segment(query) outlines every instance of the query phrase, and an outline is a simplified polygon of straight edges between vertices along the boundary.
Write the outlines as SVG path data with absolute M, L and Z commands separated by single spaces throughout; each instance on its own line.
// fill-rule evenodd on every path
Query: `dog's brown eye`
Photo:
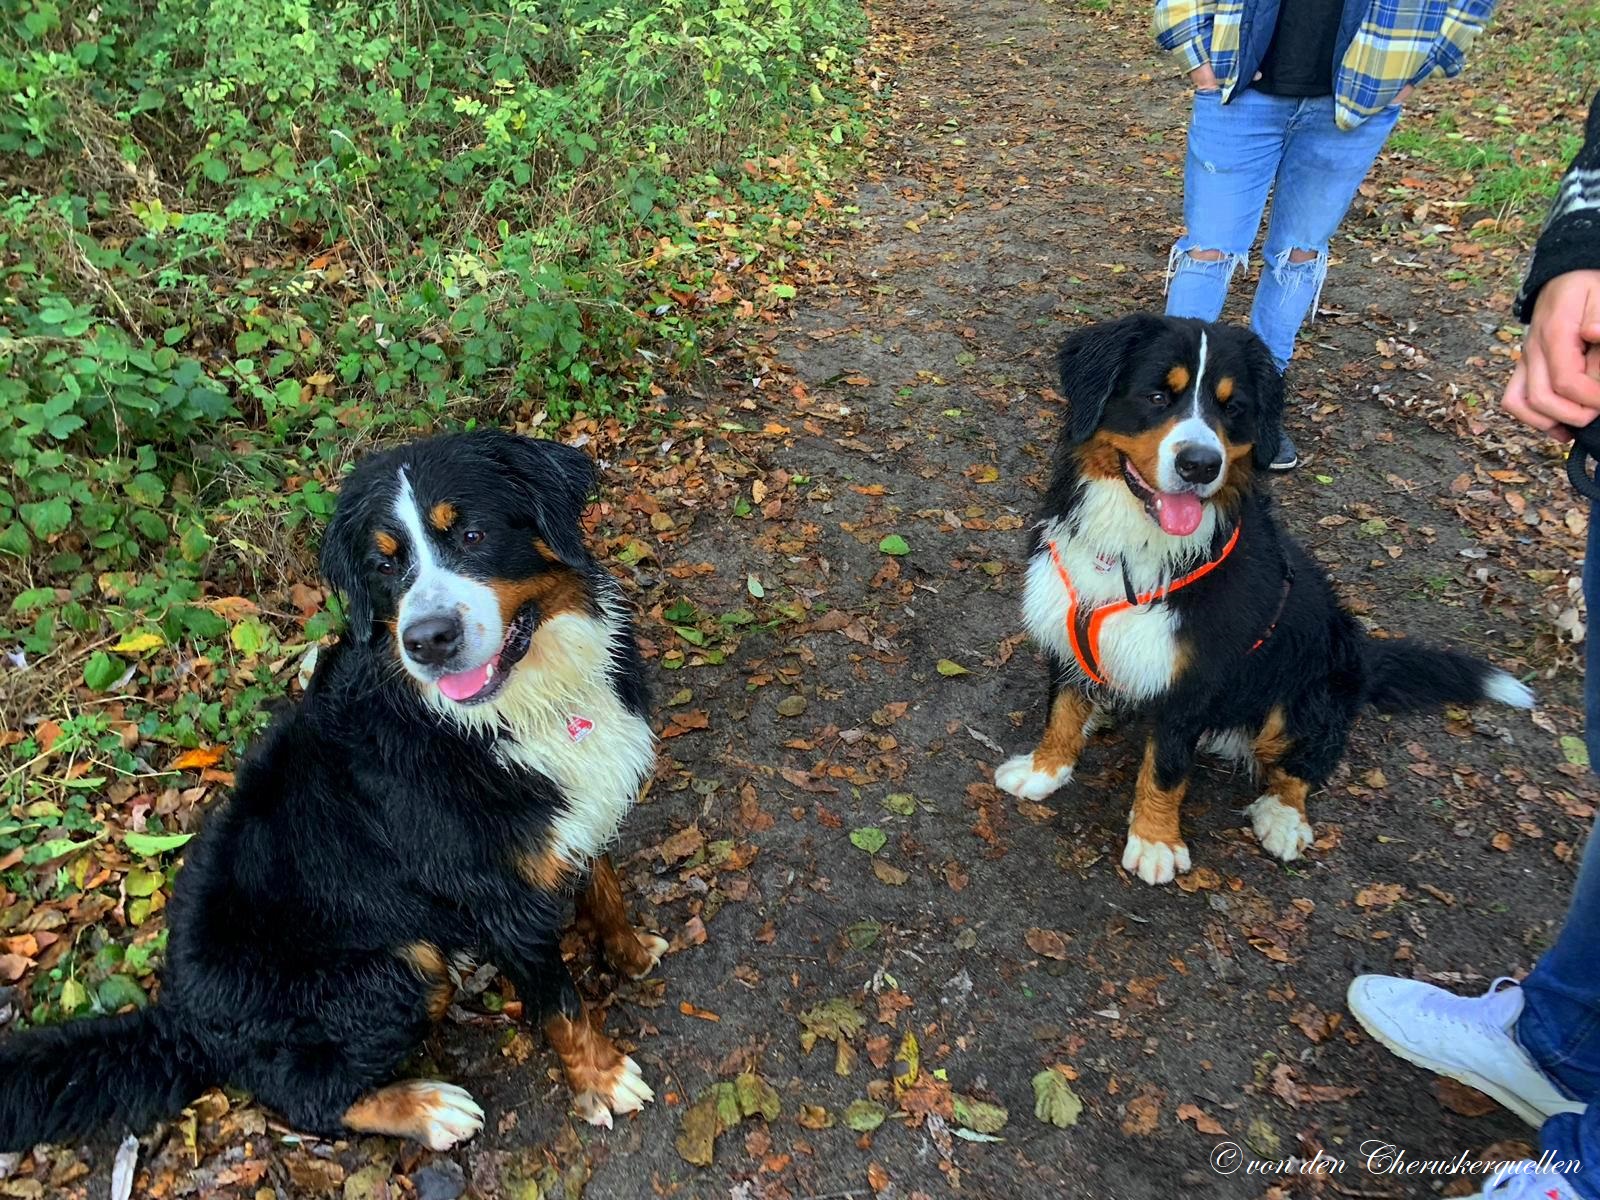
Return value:
M 469 545 L 474 545 L 480 543 L 484 540 L 485 535 L 483 531 L 475 529 L 469 529 L 464 532 L 463 537 L 463 541 Z
M 376 568 L 379 573 L 385 575 L 392 575 L 396 569 L 396 564 L 394 560 L 386 557 L 379 561 Z
M 1170 403 L 1172 398 L 1169 392 L 1163 391 L 1154 391 L 1149 398 L 1151 404 L 1157 407 L 1165 407 Z

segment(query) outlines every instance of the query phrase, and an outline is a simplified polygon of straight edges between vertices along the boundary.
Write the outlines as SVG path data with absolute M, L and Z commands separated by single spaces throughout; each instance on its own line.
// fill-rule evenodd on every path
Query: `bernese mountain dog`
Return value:
M 1120 712 L 1148 717 L 1151 724 L 1130 815 L 1123 867 L 1149 884 L 1169 882 L 1192 865 L 1178 814 L 1198 750 L 1243 761 L 1263 780 L 1263 792 L 1247 809 L 1259 843 L 1278 860 L 1294 861 L 1313 839 L 1305 799 L 1333 774 L 1358 712 L 1367 704 L 1385 713 L 1489 699 L 1527 709 L 1533 694 L 1511 675 L 1459 654 L 1400 640 L 1376 640 L 1340 605 L 1323 570 L 1276 525 L 1261 479 L 1280 438 L 1284 383 L 1262 341 L 1246 329 L 1188 319 L 1137 315 L 1084 329 L 1069 337 L 1059 355 L 1061 390 L 1069 406 L 1041 515 L 1032 530 L 1023 607 L 1025 626 L 1048 659 L 1050 711 L 1037 748 L 1001 764 L 994 783 L 1017 797 L 1037 801 L 1069 783 L 1090 734 Z
M 138 1131 L 175 1113 L 211 1084 L 243 1087 L 297 1129 L 321 1135 L 388 1134 L 444 1149 L 477 1133 L 484 1115 L 467 1091 L 446 1082 L 395 1077 L 451 1003 L 459 965 L 478 956 L 496 963 L 551 1040 L 584 1118 L 602 1127 L 653 1099 L 638 1067 L 592 1021 L 559 952 L 570 898 L 615 970 L 636 979 L 655 967 L 667 943 L 631 926 L 608 848 L 655 763 L 642 666 L 621 590 L 586 549 L 578 522 L 597 476 L 581 450 L 492 430 L 418 442 L 365 458 L 345 482 L 321 551 L 324 575 L 345 597 L 348 633 L 322 656 L 301 701 L 279 716 L 243 759 L 232 796 L 207 817 L 176 883 L 159 1001 L 144 1011 L 23 1032 L 0 1043 L 0 1150 L 11 1151 L 116 1127 Z

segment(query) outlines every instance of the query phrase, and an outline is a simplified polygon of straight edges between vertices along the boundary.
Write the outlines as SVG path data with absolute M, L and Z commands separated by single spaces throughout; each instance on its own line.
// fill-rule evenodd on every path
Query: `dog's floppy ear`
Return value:
M 1135 345 L 1140 339 L 1158 333 L 1161 327 L 1161 319 L 1145 314 L 1137 314 L 1110 322 L 1103 322 L 1075 332 L 1064 343 L 1058 355 L 1061 390 L 1069 405 L 1064 440 L 1072 446 L 1085 442 L 1100 425 L 1106 404 L 1114 392 Z
M 1252 459 L 1258 469 L 1270 469 L 1279 448 L 1282 435 L 1282 420 L 1285 403 L 1284 375 L 1277 367 L 1265 343 L 1254 332 L 1247 332 L 1246 356 L 1251 376 L 1251 389 L 1256 407 L 1256 421 Z
M 340 490 L 334 514 L 324 532 L 320 550 L 321 575 L 343 596 L 348 628 L 354 637 L 370 638 L 374 625 L 374 610 L 367 572 L 368 549 L 366 540 L 370 534 L 374 471 L 370 466 L 367 470 L 358 469 L 347 477 Z
M 594 463 L 583 451 L 554 441 L 528 438 L 498 431 L 490 433 L 491 450 L 507 469 L 513 489 L 527 515 L 532 519 L 542 539 L 565 565 L 583 571 L 591 561 L 582 537 L 581 522 L 583 511 L 599 480 Z

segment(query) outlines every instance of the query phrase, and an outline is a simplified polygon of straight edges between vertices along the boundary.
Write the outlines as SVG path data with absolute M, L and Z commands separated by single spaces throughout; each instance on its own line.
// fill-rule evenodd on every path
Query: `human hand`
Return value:
M 1397 94 L 1393 102 L 1396 104 L 1402 104 L 1412 95 L 1415 90 L 1415 85 L 1411 84 L 1406 84 Z
M 1210 64 L 1207 63 L 1190 71 L 1189 75 L 1195 91 L 1212 91 L 1220 89 L 1220 84 Z
M 1582 270 L 1556 276 L 1540 290 L 1524 340 L 1522 355 L 1502 398 L 1502 408 L 1522 422 L 1564 441 L 1571 440 L 1571 430 L 1588 424 L 1600 415 L 1600 270 Z

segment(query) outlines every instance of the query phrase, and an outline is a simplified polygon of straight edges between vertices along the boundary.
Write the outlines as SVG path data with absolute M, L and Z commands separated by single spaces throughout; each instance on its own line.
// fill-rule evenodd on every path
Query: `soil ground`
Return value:
M 1400 214 L 1378 178 L 1352 211 L 1292 385 L 1290 426 L 1307 463 L 1273 485 L 1285 519 L 1373 629 L 1425 636 L 1483 653 L 1535 684 L 1539 716 L 1496 710 L 1361 722 L 1340 778 L 1312 801 L 1317 848 L 1287 869 L 1259 852 L 1239 810 L 1254 797 L 1248 779 L 1205 768 L 1192 786 L 1184 824 L 1197 870 L 1176 886 L 1148 888 L 1119 869 L 1139 737 L 1118 731 L 1094 744 L 1075 783 L 1042 805 L 1021 806 L 992 788 L 994 766 L 1035 739 L 1043 721 L 1044 671 L 1019 631 L 1022 550 L 1061 415 L 1050 363 L 1063 334 L 1089 320 L 1159 307 L 1166 253 L 1179 228 L 1184 86 L 1148 49 L 1141 5 L 1094 13 L 1040 0 L 890 2 L 876 12 L 893 37 L 892 122 L 853 201 L 860 211 L 817 249 L 819 285 L 755 345 L 729 346 L 704 397 L 727 416 L 649 432 L 607 467 L 657 497 L 652 514 L 615 500 L 602 514 L 645 610 L 667 761 L 624 833 L 621 861 L 640 917 L 675 941 L 655 979 L 615 988 L 605 1019 L 655 1083 L 659 1102 L 607 1134 L 575 1123 L 543 1042 L 468 1004 L 429 1052 L 482 1100 L 491 1124 L 476 1142 L 443 1157 L 381 1141 L 266 1148 L 265 1194 L 532 1196 L 586 1188 L 588 1197 L 1111 1197 L 1403 1196 L 1435 1194 L 1435 1178 L 1366 1173 L 1361 1147 L 1373 1138 L 1419 1160 L 1534 1139 L 1511 1115 L 1396 1062 L 1343 1015 L 1346 983 L 1360 971 L 1400 972 L 1469 991 L 1530 967 L 1558 926 L 1595 796 L 1586 773 L 1566 762 L 1558 736 L 1580 733 L 1580 686 L 1546 606 L 1575 563 L 1582 529 L 1553 462 L 1468 398 L 1494 396 L 1504 377 L 1505 295 L 1449 288 L 1393 236 Z M 929 1103 L 949 1088 L 1009 1110 L 997 1143 L 951 1138 L 956 1121 L 906 1119 L 888 1084 L 906 1031 L 915 1032 Z M 707 1168 L 679 1153 L 686 1110 L 712 1086 L 746 1071 L 772 1086 L 782 1111 L 723 1131 Z M 1224 1141 L 1252 1162 L 1325 1152 L 1349 1159 L 1345 1172 L 1319 1181 L 1218 1173 L 1210 1159 Z M 1035 1119 L 1032 1077 L 1055 1063 L 1068 1067 L 1084 1111 L 1066 1130 Z M 865 1019 L 846 1046 L 802 1047 L 803 1015 L 842 997 Z M 871 1096 L 892 1114 L 874 1133 L 846 1128 L 846 1107 Z M 206 1159 L 192 1186 L 219 1187 L 250 1149 Z M 696 648 L 669 626 L 723 631 Z M 1239 277 L 1232 311 L 1245 312 L 1254 277 Z M 614 982 L 589 972 L 582 986 L 599 999 Z M 170 1137 L 154 1158 L 184 1153 Z M 879 551 L 896 534 L 909 553 Z

